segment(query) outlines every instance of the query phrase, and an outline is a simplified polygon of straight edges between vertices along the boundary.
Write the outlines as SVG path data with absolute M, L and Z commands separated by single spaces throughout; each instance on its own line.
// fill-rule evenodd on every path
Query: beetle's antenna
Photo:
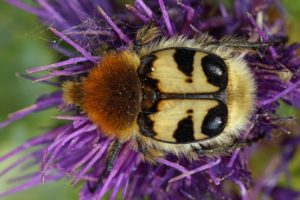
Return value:
M 133 50 L 137 53 L 138 53 L 143 45 L 147 44 L 156 38 L 159 37 L 160 33 L 160 32 L 159 28 L 154 25 L 154 22 L 150 22 L 139 30 L 138 30 L 135 41 L 134 42 Z

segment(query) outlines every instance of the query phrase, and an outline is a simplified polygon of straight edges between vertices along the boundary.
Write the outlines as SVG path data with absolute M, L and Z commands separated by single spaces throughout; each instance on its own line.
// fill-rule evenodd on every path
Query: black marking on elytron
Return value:
M 148 137 L 154 138 L 157 134 L 158 133 L 155 133 L 153 128 L 154 122 L 150 119 L 149 115 L 153 114 L 158 112 L 158 105 L 160 101 L 158 100 L 156 100 L 152 105 L 151 107 L 144 107 L 144 104 L 142 104 L 142 110 L 138 115 L 137 121 L 140 131 L 141 134 Z
M 151 54 L 147 56 L 141 58 L 141 62 L 140 65 L 137 70 L 138 75 L 141 81 L 144 86 L 148 86 L 152 88 L 157 92 L 159 93 L 157 86 L 158 80 L 152 78 L 148 76 L 152 71 L 153 63 L 157 58 L 155 55 Z
M 142 84 L 142 88 L 141 88 L 143 93 L 142 100 L 142 109 L 148 108 L 150 104 L 154 105 L 157 101 L 159 97 L 160 92 L 158 89 L 157 85 L 159 81 L 148 76 L 152 71 L 153 63 L 157 58 L 155 55 L 151 54 L 141 58 L 141 63 L 137 70 L 137 72 Z M 148 100 L 151 99 L 150 101 Z
M 224 89 L 227 87 L 228 79 L 228 74 L 227 67 L 223 59 L 220 57 L 216 55 L 212 54 L 208 54 L 208 55 L 202 58 L 201 63 L 204 72 L 207 78 L 208 82 L 220 88 L 220 90 Z
M 187 49 L 177 48 L 173 56 L 179 70 L 185 74 L 187 76 L 191 77 L 192 75 L 193 70 L 194 56 L 196 52 L 192 49 Z
M 155 55 L 151 54 L 147 56 L 141 58 L 141 62 L 140 65 L 137 70 L 139 77 L 143 83 L 144 82 L 148 79 L 148 74 L 150 74 L 152 69 L 153 63 L 157 58 Z
M 218 103 L 220 104 L 215 107 L 210 109 L 207 114 L 203 121 L 201 129 L 202 130 L 201 132 L 209 137 L 209 138 L 212 137 L 219 135 L 224 129 L 227 123 L 228 115 L 228 111 L 227 107 L 224 103 L 220 102 Z
M 139 127 L 141 134 L 148 137 L 152 137 L 152 138 L 156 136 L 154 135 L 158 135 L 153 131 L 153 126 L 154 122 L 149 118 L 147 114 L 143 113 L 139 113 L 138 116 L 137 120 L 138 122 Z
M 187 83 L 192 83 L 193 81 L 193 79 L 192 78 L 188 78 L 184 81 Z
M 193 121 L 192 116 L 189 116 L 185 118 L 178 122 L 178 124 L 177 128 L 174 133 L 173 136 L 176 140 L 177 143 L 183 143 L 194 142 L 195 140 L 194 136 Z
M 187 114 L 192 114 L 194 112 L 192 111 L 194 110 L 190 109 L 188 111 L 187 109 Z

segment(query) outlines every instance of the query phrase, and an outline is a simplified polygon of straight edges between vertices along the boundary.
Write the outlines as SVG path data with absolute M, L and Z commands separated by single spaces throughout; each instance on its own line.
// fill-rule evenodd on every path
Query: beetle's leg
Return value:
M 203 156 L 208 155 L 208 156 L 221 155 L 229 155 L 235 150 L 239 148 L 243 148 L 243 147 L 252 145 L 255 142 L 265 137 L 262 135 L 257 136 L 257 137 L 238 142 L 225 145 L 216 147 L 211 147 L 199 146 L 199 148 L 194 148 L 194 150 L 199 156 Z
M 91 192 L 94 193 L 99 187 L 103 182 L 103 181 L 110 173 L 113 167 L 115 161 L 121 149 L 122 145 L 122 144 L 119 140 L 115 140 L 110 146 L 108 150 L 108 154 L 106 159 L 105 166 L 104 170 L 98 180 L 95 186 L 91 187 L 88 181 L 88 187 Z
M 153 148 L 150 148 L 146 146 L 142 140 L 138 139 L 136 139 L 137 144 L 139 152 L 143 154 L 145 161 L 149 162 L 153 164 L 156 164 L 156 158 L 161 157 L 163 157 L 163 152 L 161 152 Z

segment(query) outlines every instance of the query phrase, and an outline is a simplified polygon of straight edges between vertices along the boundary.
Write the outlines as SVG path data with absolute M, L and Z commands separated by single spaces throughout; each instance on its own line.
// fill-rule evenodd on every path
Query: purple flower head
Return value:
M 11 4 L 38 16 L 44 24 L 48 25 L 51 32 L 58 38 L 50 45 L 64 57 L 62 61 L 49 65 L 28 69 L 26 77 L 34 81 L 52 85 L 58 88 L 56 92 L 41 97 L 31 106 L 11 114 L 7 120 L 0 123 L 0 128 L 32 113 L 55 107 L 60 108 L 62 115 L 55 117 L 59 120 L 67 120 L 71 122 L 30 140 L 0 158 L 0 163 L 24 152 L 29 153 L 0 172 L 1 176 L 18 167 L 31 166 L 26 163 L 40 163 L 42 171 L 16 179 L 16 181 L 23 180 L 22 184 L 7 191 L 0 191 L 1 197 L 47 182 L 57 180 L 65 176 L 70 177 L 73 184 L 84 183 L 79 195 L 81 199 L 101 199 L 106 193 L 111 192 L 110 199 L 115 199 L 121 192 L 124 199 L 140 199 L 147 197 L 155 199 L 255 199 L 262 196 L 277 199 L 293 199 L 300 198 L 300 193 L 278 185 L 279 176 L 288 170 L 288 164 L 295 156 L 295 151 L 300 142 L 300 137 L 295 134 L 289 134 L 285 128 L 280 126 L 280 122 L 287 120 L 276 113 L 280 100 L 300 110 L 300 70 L 299 44 L 286 45 L 281 43 L 287 37 L 284 31 L 285 11 L 277 0 L 256 0 L 250 1 L 234 0 L 229 7 L 222 4 L 214 4 L 198 0 L 157 0 L 151 1 L 135 0 L 133 4 L 124 6 L 113 1 L 87 0 L 59 1 L 37 0 L 34 7 L 17 0 L 6 0 Z M 260 179 L 254 181 L 248 167 L 249 158 L 259 143 L 250 148 L 236 149 L 231 155 L 208 157 L 204 156 L 193 162 L 170 155 L 165 158 L 158 158 L 158 164 L 154 165 L 144 162 L 140 153 L 132 150 L 130 142 L 123 145 L 120 153 L 110 173 L 94 194 L 87 185 L 97 182 L 104 169 L 108 149 L 113 139 L 105 137 L 97 127 L 83 114 L 77 111 L 74 107 L 66 106 L 62 99 L 61 85 L 63 81 L 77 78 L 86 73 L 101 59 L 101 46 L 119 50 L 126 49 L 132 42 L 138 29 L 150 22 L 160 27 L 163 36 L 169 37 L 179 34 L 191 37 L 197 34 L 208 33 L 218 39 L 225 35 L 233 35 L 246 37 L 253 42 L 261 41 L 266 43 L 273 41 L 270 46 L 257 52 L 246 55 L 246 59 L 255 75 L 257 86 L 257 109 L 249 125 L 243 134 L 243 140 L 251 140 L 255 143 L 256 138 L 271 139 L 273 130 L 286 132 L 282 137 L 282 141 L 278 146 L 281 152 L 273 156 L 266 167 L 267 171 Z M 30 76 L 38 72 L 45 72 L 44 76 Z M 73 115 L 62 114 L 67 111 Z M 282 16 L 277 18 L 269 16 Z

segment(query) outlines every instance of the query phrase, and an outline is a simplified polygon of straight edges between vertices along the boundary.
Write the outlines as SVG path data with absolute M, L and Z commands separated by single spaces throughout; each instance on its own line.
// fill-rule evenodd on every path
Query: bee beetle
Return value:
M 63 97 L 66 104 L 72 104 L 80 108 L 93 123 L 97 125 L 103 134 L 114 139 L 108 153 L 104 177 L 108 174 L 124 142 L 131 141 L 133 147 L 141 152 L 147 161 L 155 162 L 155 158 L 163 156 L 168 153 L 172 153 L 180 157 L 185 157 L 191 160 L 196 159 L 200 155 L 218 154 L 223 151 L 227 151 L 235 147 L 234 140 L 240 136 L 242 130 L 246 127 L 255 108 L 255 97 L 256 87 L 253 75 L 243 57 L 248 49 L 261 47 L 265 45 L 261 43 L 251 43 L 243 39 L 231 37 L 225 37 L 220 40 L 216 40 L 206 34 L 190 38 L 181 35 L 168 38 L 160 36 L 160 32 L 158 28 L 152 25 L 147 25 L 138 30 L 135 41 L 127 50 L 110 52 L 104 55 L 101 61 L 80 81 L 76 82 L 66 81 L 63 86 L 64 93 Z

